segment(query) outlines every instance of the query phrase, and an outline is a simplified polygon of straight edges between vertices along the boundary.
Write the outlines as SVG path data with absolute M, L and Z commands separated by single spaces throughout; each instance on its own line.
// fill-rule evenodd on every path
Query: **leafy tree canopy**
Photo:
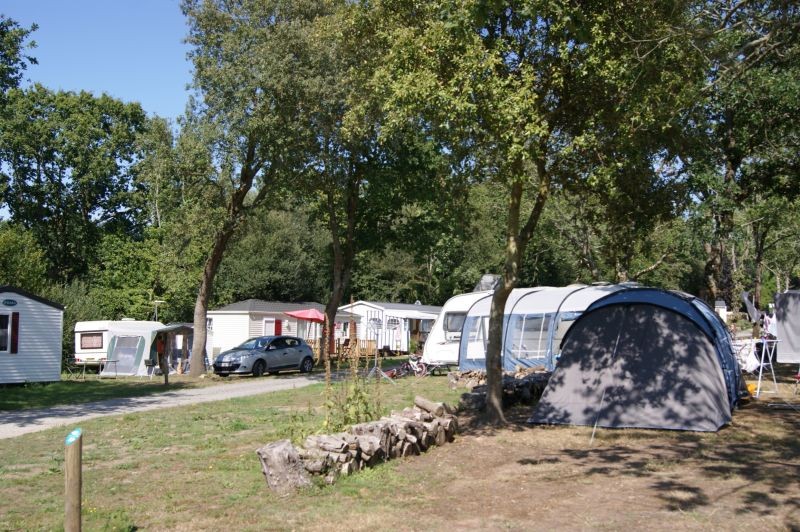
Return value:
M 141 209 L 132 190 L 131 163 L 136 159 L 135 136 L 144 128 L 145 116 L 139 104 L 125 104 L 106 95 L 96 97 L 89 93 L 53 92 L 38 84 L 27 90 L 14 89 L 8 93 L 8 115 L 0 131 L 0 159 L 5 163 L 0 178 L 8 185 L 3 200 L 15 222 L 32 231 L 47 255 L 50 278 L 62 281 L 69 280 L 86 272 L 102 234 L 122 231 L 135 234 L 141 224 Z

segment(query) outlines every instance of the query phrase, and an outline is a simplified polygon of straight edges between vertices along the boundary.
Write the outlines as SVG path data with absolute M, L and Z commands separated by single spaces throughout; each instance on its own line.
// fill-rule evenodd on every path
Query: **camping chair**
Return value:
M 757 399 L 761 392 L 762 377 L 765 367 L 768 367 L 771 373 L 774 386 L 774 391 L 764 393 L 778 393 L 778 386 L 776 377 L 774 372 L 773 361 L 775 356 L 778 340 L 762 337 L 762 345 L 760 357 L 760 362 L 758 380 L 755 396 Z
M 151 381 L 154 375 L 155 375 L 156 365 L 155 361 L 148 357 L 144 361 L 145 366 L 150 379 Z
M 70 356 L 65 359 L 63 368 L 63 372 L 68 374 L 68 377 L 70 380 L 75 379 L 85 380 L 85 364 L 79 367 L 74 356 Z

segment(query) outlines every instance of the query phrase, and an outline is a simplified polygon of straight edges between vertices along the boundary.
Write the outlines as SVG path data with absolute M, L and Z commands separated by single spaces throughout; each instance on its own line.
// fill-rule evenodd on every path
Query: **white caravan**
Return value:
M 444 305 L 432 328 L 424 345 L 422 361 L 429 365 L 459 365 L 459 346 L 464 320 L 469 310 L 475 302 L 492 294 L 493 290 L 486 290 L 457 295 L 450 298 Z
M 90 367 L 99 367 L 102 361 L 106 359 L 108 346 L 110 338 L 109 326 L 113 321 L 105 320 L 99 321 L 77 321 L 74 328 L 75 340 L 74 346 L 75 350 L 74 358 L 77 365 L 84 365 Z

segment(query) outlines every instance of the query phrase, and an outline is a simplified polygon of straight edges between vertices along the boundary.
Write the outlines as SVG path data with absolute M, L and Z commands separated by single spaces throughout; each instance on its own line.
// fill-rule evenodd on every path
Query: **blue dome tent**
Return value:
M 732 412 L 738 402 L 741 376 L 727 329 L 720 319 L 706 303 L 688 294 L 652 288 L 632 287 L 617 292 L 595 301 L 573 325 L 563 339 L 559 362 L 531 418 L 531 423 L 589 425 L 614 428 L 629 427 L 708 431 L 714 431 L 730 421 Z

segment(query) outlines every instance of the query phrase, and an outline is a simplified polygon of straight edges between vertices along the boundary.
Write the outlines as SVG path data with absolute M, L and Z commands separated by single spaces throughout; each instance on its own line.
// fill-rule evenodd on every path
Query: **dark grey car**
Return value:
M 257 378 L 265 373 L 273 374 L 283 370 L 298 370 L 302 372 L 310 372 L 313 368 L 313 353 L 310 346 L 300 338 L 288 336 L 263 336 L 250 339 L 238 346 L 218 355 L 213 364 L 214 373 L 221 376 L 227 376 L 231 374 L 251 374 Z

